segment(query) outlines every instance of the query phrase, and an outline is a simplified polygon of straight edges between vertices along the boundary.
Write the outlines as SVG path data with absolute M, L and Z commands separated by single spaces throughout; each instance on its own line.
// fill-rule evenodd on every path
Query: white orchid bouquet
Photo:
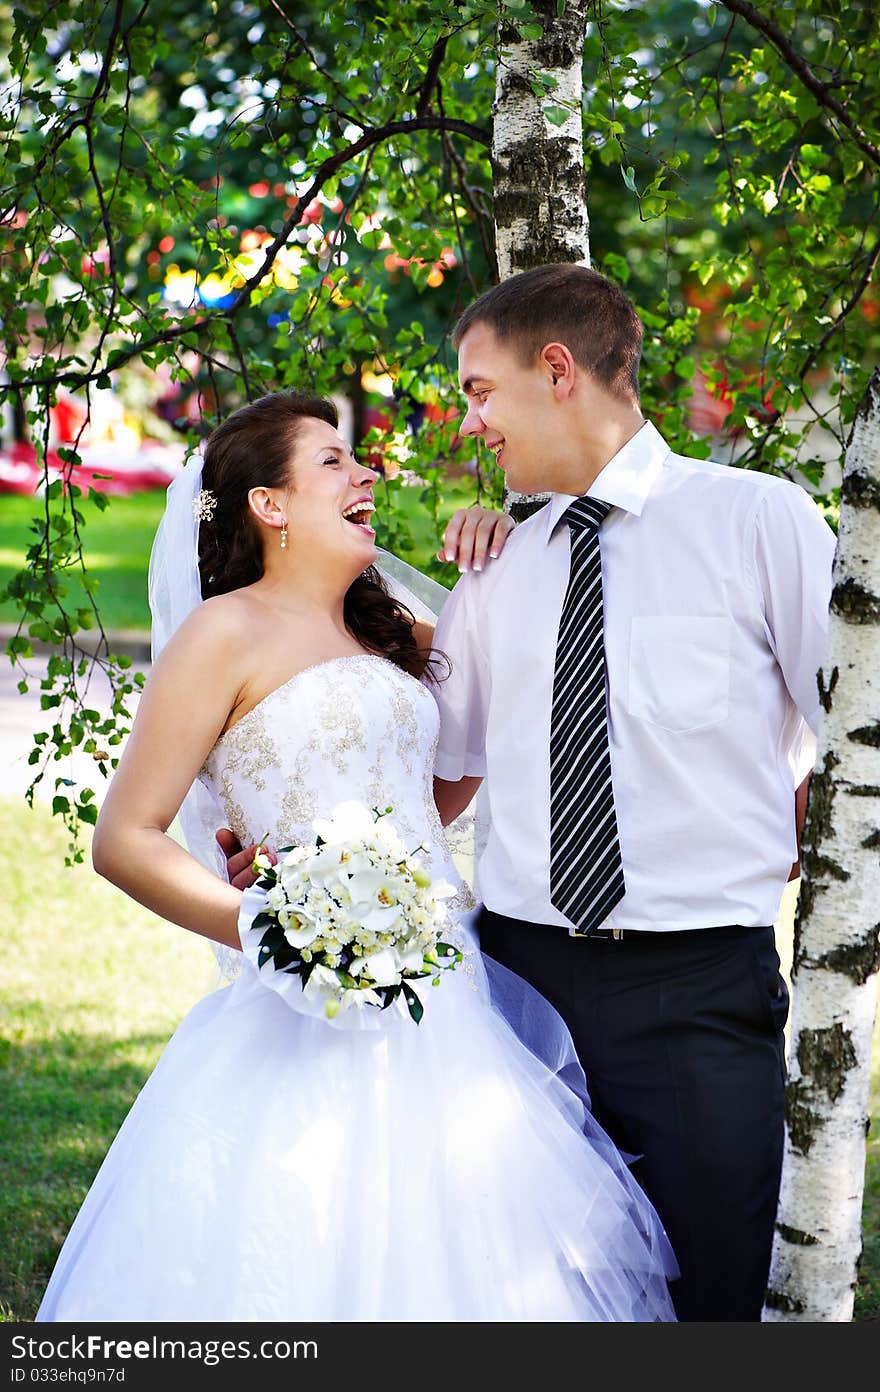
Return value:
M 418 1024 L 423 1014 L 423 1002 L 410 982 L 417 979 L 439 984 L 441 972 L 455 967 L 462 959 L 462 951 L 440 938 L 449 915 L 444 902 L 456 891 L 447 882 L 433 882 L 420 857 L 424 845 L 410 853 L 388 817 L 393 808 L 371 809 L 357 802 L 338 804 L 329 818 L 314 820 L 315 844 L 280 849 L 276 866 L 261 851 L 254 860 L 257 884 L 245 892 L 239 926 L 243 949 L 260 970 L 273 967 L 273 982 L 295 1008 L 342 1025 L 345 1013 L 363 1014 L 362 1006 L 384 1010 L 395 1003 Z M 300 990 L 290 993 L 298 977 Z

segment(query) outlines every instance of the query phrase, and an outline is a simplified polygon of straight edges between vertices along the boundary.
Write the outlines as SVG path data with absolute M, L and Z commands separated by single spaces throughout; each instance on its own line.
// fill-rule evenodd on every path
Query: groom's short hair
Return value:
M 488 325 L 500 340 L 517 352 L 523 362 L 533 363 L 547 342 L 560 341 L 568 347 L 578 365 L 589 371 L 611 394 L 639 399 L 639 365 L 643 335 L 642 323 L 627 295 L 595 270 L 573 264 L 548 264 L 514 275 L 484 293 L 465 310 L 454 327 L 452 341 L 456 350 L 468 329 L 478 322 Z

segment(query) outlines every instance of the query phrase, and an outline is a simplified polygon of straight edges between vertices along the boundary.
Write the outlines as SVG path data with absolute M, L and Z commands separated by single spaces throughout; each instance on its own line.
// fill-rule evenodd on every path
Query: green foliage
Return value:
M 739 437 L 738 463 L 781 472 L 823 489 L 820 422 L 841 453 L 880 343 L 880 302 L 872 283 L 880 253 L 877 223 L 880 149 L 872 156 L 858 133 L 880 127 L 880 96 L 873 80 L 880 47 L 871 5 L 859 2 L 838 17 L 817 0 L 786 10 L 779 24 L 761 8 L 777 43 L 727 6 L 664 0 L 649 9 L 626 0 L 594 0 L 585 50 L 586 138 L 591 154 L 591 220 L 595 262 L 628 286 L 646 320 L 645 403 L 651 415 L 662 414 L 664 433 L 681 447 L 692 436 L 687 418 L 694 364 L 727 408 L 726 431 Z M 623 206 L 620 179 L 632 201 Z
M 451 438 L 458 405 L 444 337 L 463 305 L 493 278 L 494 256 L 489 149 L 499 38 L 538 41 L 566 8 L 549 0 L 411 0 L 391 8 L 350 0 L 331 6 L 268 7 L 253 0 L 210 8 L 169 0 L 138 7 L 98 0 L 36 0 L 0 18 L 10 97 L 0 112 L 0 315 L 8 381 L 1 389 L 46 461 L 49 407 L 60 389 L 86 400 L 154 374 L 201 402 L 202 421 L 188 443 L 243 400 L 285 385 L 350 396 L 359 438 L 372 397 L 360 387 L 364 368 L 393 378 L 392 447 L 424 482 L 417 490 L 388 485 L 386 543 L 410 556 L 412 509 L 399 506 L 405 492 L 438 515 L 446 463 L 464 457 Z M 694 0 L 591 0 L 586 38 L 584 124 L 594 262 L 630 292 L 646 322 L 643 401 L 675 447 L 709 454 L 712 443 L 694 439 L 690 415 L 697 389 L 720 399 L 745 464 L 781 471 L 829 491 L 812 426 L 818 419 L 840 453 L 880 337 L 880 304 L 871 280 L 880 252 L 877 218 L 877 38 L 868 3 L 858 0 L 839 18 L 813 0 L 756 29 L 732 4 L 705 5 Z M 54 719 L 35 764 L 76 740 L 110 741 L 79 712 L 81 634 L 92 627 L 117 696 L 115 716 L 122 731 L 131 679 L 109 653 L 83 529 L 107 500 L 77 492 L 78 444 L 62 457 L 63 479 L 47 487 L 25 566 L 5 590 L 22 623 L 7 651 L 15 662 L 35 640 L 54 644 L 63 658 L 44 694 Z M 536 71 L 531 81 L 551 130 L 567 117 L 551 74 Z M 90 803 L 60 787 L 56 803 L 72 829 Z M 490 467 L 485 493 L 497 497 Z

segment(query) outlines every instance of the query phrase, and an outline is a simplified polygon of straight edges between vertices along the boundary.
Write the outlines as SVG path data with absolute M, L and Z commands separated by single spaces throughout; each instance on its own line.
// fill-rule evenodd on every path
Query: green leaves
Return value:
M 406 1002 L 411 1017 L 417 1025 L 419 1024 L 424 1014 L 424 1009 L 419 998 L 413 988 L 403 981 L 400 988 Z
M 205 418 L 191 429 L 149 416 L 144 425 L 193 445 L 219 415 L 260 392 L 286 385 L 351 396 L 361 417 L 382 415 L 373 441 L 403 474 L 383 485 L 382 540 L 406 553 L 421 525 L 437 527 L 441 491 L 472 456 L 454 436 L 458 401 L 446 335 L 463 305 L 493 277 L 492 172 L 486 147 L 465 134 L 399 130 L 352 159 L 341 158 L 356 136 L 423 113 L 490 129 L 500 31 L 538 46 L 566 5 L 408 0 L 396 7 L 301 4 L 294 34 L 272 7 L 199 5 L 160 0 L 129 17 L 97 87 L 112 38 L 112 6 L 37 1 L 15 8 L 6 26 L 10 83 L 21 85 L 21 102 L 0 112 L 6 231 L 0 231 L 0 309 L 9 398 L 25 402 L 31 440 L 42 453 L 50 408 L 60 394 L 95 407 L 98 386 L 117 404 L 148 398 L 160 377 L 185 420 L 188 402 L 202 403 Z M 772 469 L 814 468 L 809 400 L 829 414 L 821 430 L 844 434 L 880 345 L 880 313 L 869 273 L 878 209 L 876 170 L 844 124 L 830 116 L 766 39 L 742 21 L 685 0 L 659 0 L 655 6 L 593 6 L 586 35 L 584 129 L 594 258 L 630 294 L 646 318 L 643 400 L 676 445 L 695 451 L 693 401 L 700 400 L 707 440 L 733 428 L 746 461 Z M 6 652 L 22 660 L 37 641 L 53 644 L 70 663 L 42 693 L 62 732 L 35 749 L 37 770 L 73 737 L 64 722 L 81 706 L 93 641 L 111 677 L 118 720 L 142 680 L 109 657 L 88 557 L 88 519 L 109 500 L 89 483 L 76 498 L 78 459 L 69 440 L 60 457 L 73 489 L 49 474 L 26 564 L 5 588 L 22 626 Z M 877 36 L 858 10 L 837 17 L 817 0 L 807 0 L 790 13 L 790 41 L 867 132 L 880 127 L 877 91 L 863 76 L 877 67 Z M 536 70 L 528 81 L 552 136 L 573 116 L 552 75 Z M 79 716 L 82 750 L 109 755 L 117 734 Z M 284 227 L 287 242 L 255 294 L 237 299 Z M 499 498 L 501 477 L 488 459 L 472 478 L 474 497 Z
M 552 104 L 546 105 L 542 108 L 544 117 L 553 125 L 557 127 L 562 126 L 570 117 L 571 113 L 567 108 L 557 105 Z

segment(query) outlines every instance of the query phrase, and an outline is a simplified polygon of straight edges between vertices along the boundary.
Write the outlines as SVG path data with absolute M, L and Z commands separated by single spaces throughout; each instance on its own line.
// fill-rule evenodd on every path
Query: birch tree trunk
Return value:
M 880 369 L 873 376 L 853 430 L 845 461 L 838 546 L 835 560 L 828 661 L 818 678 L 826 717 L 809 799 L 794 950 L 791 1064 L 786 1097 L 786 1147 L 776 1236 L 764 1320 L 845 1321 L 851 1318 L 860 1249 L 871 1046 L 880 958 L 880 626 Z
M 492 156 L 497 259 L 500 279 L 544 263 L 567 262 L 589 265 L 589 235 L 583 146 L 582 67 L 586 11 L 586 0 L 568 0 L 559 16 L 557 0 L 533 0 L 531 9 L 544 28 L 539 39 L 520 39 L 515 28 L 501 20 L 493 122 Z
M 557 0 L 532 0 L 530 20 L 540 21 L 543 27 L 541 38 L 520 39 L 518 30 L 503 20 L 500 24 L 493 125 L 492 155 L 497 264 L 500 279 L 542 264 L 558 262 L 590 264 L 586 179 L 583 148 L 582 69 L 587 0 L 567 0 L 560 15 Z M 518 522 L 537 508 L 547 495 L 523 495 L 507 492 L 504 506 Z

